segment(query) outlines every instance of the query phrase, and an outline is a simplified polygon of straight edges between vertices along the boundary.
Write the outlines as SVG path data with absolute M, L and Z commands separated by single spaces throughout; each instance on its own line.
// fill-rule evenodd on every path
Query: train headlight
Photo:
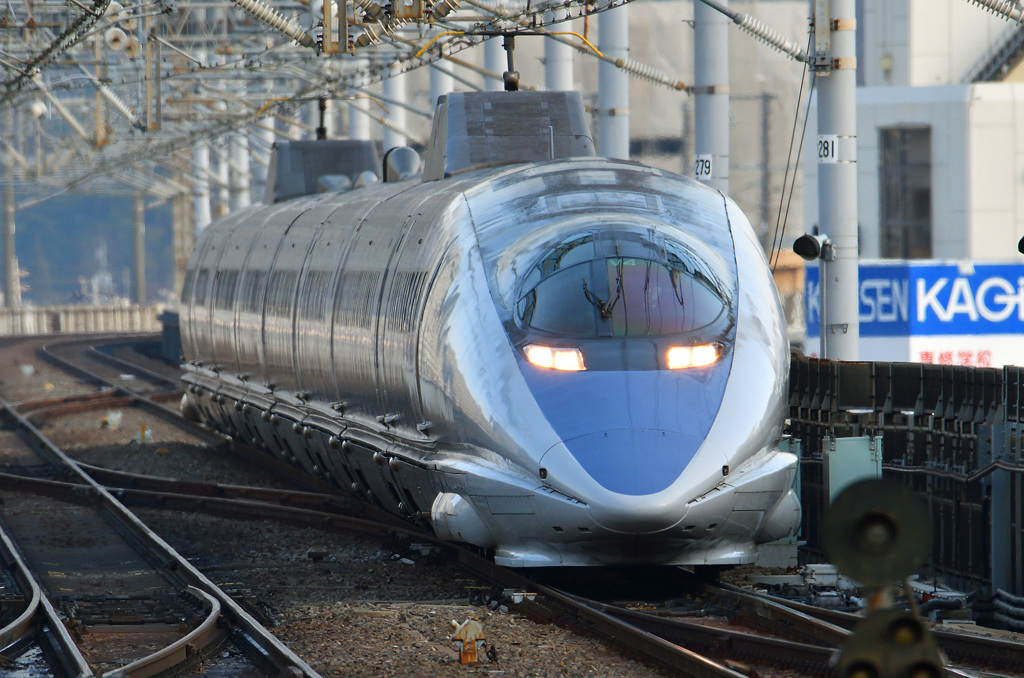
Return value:
M 715 343 L 695 346 L 674 346 L 669 349 L 666 356 L 668 369 L 682 369 L 707 366 L 717 361 L 720 355 L 719 346 Z
M 581 351 L 577 348 L 553 347 L 531 344 L 525 347 L 525 354 L 528 361 L 536 366 L 551 369 L 566 371 L 582 371 L 586 369 Z

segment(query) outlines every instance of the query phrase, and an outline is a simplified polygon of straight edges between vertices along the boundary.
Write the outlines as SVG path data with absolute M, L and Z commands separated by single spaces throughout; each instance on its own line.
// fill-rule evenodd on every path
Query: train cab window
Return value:
M 712 268 L 683 246 L 656 242 L 630 234 L 618 234 L 613 237 L 591 235 L 562 244 L 546 255 L 524 279 L 522 287 L 525 291 L 517 303 L 518 320 L 525 327 L 556 334 L 579 337 L 601 337 L 656 336 L 688 332 L 712 324 L 726 308 L 725 296 Z

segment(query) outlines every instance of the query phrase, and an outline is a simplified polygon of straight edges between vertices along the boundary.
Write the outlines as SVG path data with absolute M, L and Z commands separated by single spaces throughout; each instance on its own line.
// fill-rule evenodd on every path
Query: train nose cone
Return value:
M 681 474 L 700 447 L 701 440 L 683 433 L 646 429 L 615 429 L 585 435 L 566 441 L 565 446 L 588 474 L 604 488 L 615 493 L 634 496 L 655 494 L 669 487 Z

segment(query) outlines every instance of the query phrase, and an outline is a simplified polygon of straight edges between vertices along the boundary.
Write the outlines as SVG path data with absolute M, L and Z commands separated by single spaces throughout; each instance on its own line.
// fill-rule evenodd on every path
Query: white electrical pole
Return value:
M 135 303 L 140 306 L 146 304 L 145 275 L 145 200 L 142 191 L 135 194 L 134 209 L 135 218 L 134 225 L 134 290 Z
M 443 59 L 435 63 L 431 64 L 430 73 L 430 96 L 431 112 L 435 108 L 439 97 L 448 94 L 454 90 L 454 81 L 451 75 L 452 69 L 452 63 Z
M 250 179 L 249 144 L 247 134 L 243 131 L 233 133 L 229 137 L 230 179 L 230 210 L 235 211 L 250 206 L 251 200 L 249 187 Z
M 399 129 L 406 129 L 406 110 L 403 105 L 406 101 L 406 76 L 402 74 L 399 66 L 395 65 L 390 76 L 383 81 L 383 88 L 384 98 L 395 103 L 387 104 L 389 112 L 386 118 Z M 407 138 L 389 127 L 384 127 L 383 146 L 385 151 L 395 147 L 407 145 Z
M 501 74 L 507 70 L 507 58 L 503 46 L 503 40 L 499 37 L 492 37 L 484 42 L 485 60 L 484 68 L 494 73 Z M 485 77 L 485 91 L 504 91 L 504 83 L 501 78 Z
M 729 190 L 729 148 L 730 140 L 729 117 L 729 75 L 728 38 L 729 20 L 725 15 L 698 1 L 694 6 L 694 47 L 695 69 L 694 85 L 695 103 L 695 178 L 727 195 Z M 722 0 L 721 5 L 726 6 L 727 2 Z
M 856 133 L 856 39 L 855 0 L 815 0 L 815 42 L 812 63 L 820 70 L 817 81 L 818 99 L 817 110 L 818 212 L 820 233 L 831 242 L 831 259 L 820 268 L 822 323 L 821 330 L 822 356 L 830 359 L 859 360 L 859 298 Z
M 549 91 L 574 91 L 573 57 L 574 49 L 570 46 L 549 37 L 544 39 L 545 89 Z M 564 18 L 566 10 L 558 9 L 553 11 L 549 10 L 545 14 L 546 21 Z
M 209 177 L 210 169 L 210 149 L 208 144 L 204 142 L 195 146 L 193 150 L 193 170 L 195 181 L 193 188 L 193 208 L 195 232 L 199 234 L 212 220 L 212 213 L 210 199 Z
M 603 60 L 599 63 L 598 130 L 598 154 L 603 157 L 623 159 L 629 159 L 629 74 L 613 64 Z M 629 55 L 629 37 L 628 4 L 603 12 L 598 17 L 599 50 L 612 59 L 626 59 Z

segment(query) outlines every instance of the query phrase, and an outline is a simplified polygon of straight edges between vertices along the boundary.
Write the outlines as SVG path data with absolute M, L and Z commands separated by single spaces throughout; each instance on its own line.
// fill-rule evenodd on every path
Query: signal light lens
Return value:
M 581 351 L 577 348 L 553 347 L 532 344 L 525 347 L 525 354 L 528 361 L 534 365 L 539 367 L 564 371 L 582 371 L 586 369 Z
M 669 369 L 684 369 L 707 366 L 717 361 L 720 356 L 719 346 L 715 343 L 695 346 L 672 346 L 667 353 L 667 365 Z

